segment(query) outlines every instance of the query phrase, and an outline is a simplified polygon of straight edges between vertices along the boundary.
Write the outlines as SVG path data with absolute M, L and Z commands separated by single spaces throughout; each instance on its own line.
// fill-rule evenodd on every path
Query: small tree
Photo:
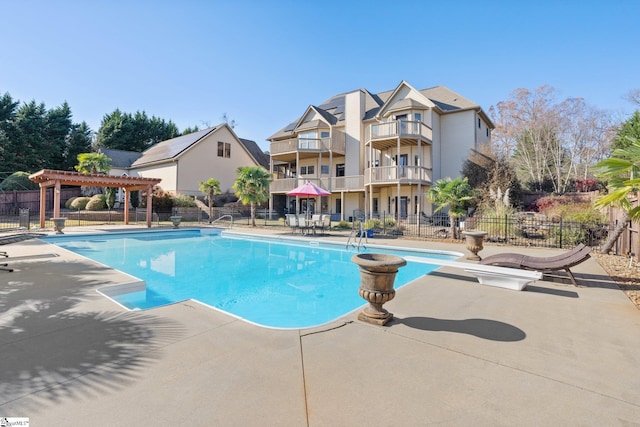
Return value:
M 76 170 L 84 174 L 90 174 L 107 173 L 111 167 L 111 159 L 104 154 L 92 152 L 94 153 L 80 153 L 77 157 L 78 163 L 75 167 Z
M 111 218 L 111 210 L 113 207 L 115 203 L 116 192 L 116 188 L 110 187 L 106 187 L 105 190 L 105 202 L 107 206 L 109 214 L 108 215 L 108 221 L 110 224 Z
M 257 166 L 238 167 L 237 172 L 238 176 L 233 186 L 236 195 L 244 205 L 250 204 L 251 210 L 251 222 L 253 227 L 256 227 L 255 218 L 255 205 L 266 202 L 269 198 L 269 184 L 271 181 L 271 175 L 264 168 Z
M 640 140 L 628 136 L 629 144 L 623 148 L 618 148 L 613 151 L 612 158 L 603 160 L 596 165 L 598 176 L 608 180 L 608 194 L 600 197 L 595 201 L 595 207 L 599 208 L 611 206 L 620 207 L 624 214 L 623 218 L 601 248 L 600 252 L 606 254 L 612 249 L 613 245 L 626 228 L 629 220 L 640 220 L 640 206 L 633 207 L 629 198 L 630 194 L 637 194 L 640 190 Z
M 428 190 L 427 195 L 430 202 L 438 205 L 434 212 L 437 212 L 448 207 L 448 213 L 450 220 L 451 232 L 453 239 L 459 238 L 456 218 L 466 215 L 466 203 L 474 197 L 472 197 L 473 191 L 469 185 L 466 177 L 453 179 L 447 177 L 436 181 L 433 187 Z
M 205 198 L 208 200 L 209 212 L 209 223 L 212 223 L 213 210 L 214 200 L 214 196 L 221 193 L 220 186 L 220 182 L 214 178 L 210 178 L 206 181 L 199 181 L 199 190 L 205 194 Z

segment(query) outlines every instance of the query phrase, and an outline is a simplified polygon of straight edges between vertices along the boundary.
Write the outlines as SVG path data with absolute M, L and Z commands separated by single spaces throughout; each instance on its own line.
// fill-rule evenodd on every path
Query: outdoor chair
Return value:
M 492 255 L 481 260 L 479 264 L 539 271 L 546 273 L 553 271 L 565 270 L 574 286 L 578 286 L 574 276 L 570 269 L 586 260 L 590 257 L 591 248 L 581 244 L 571 250 L 559 255 L 550 257 L 539 257 L 531 256 L 515 253 L 507 253 Z
M 295 232 L 298 227 L 298 217 L 294 214 L 287 214 L 286 217 L 286 224 L 290 227 L 291 227 L 292 234 L 295 233 Z

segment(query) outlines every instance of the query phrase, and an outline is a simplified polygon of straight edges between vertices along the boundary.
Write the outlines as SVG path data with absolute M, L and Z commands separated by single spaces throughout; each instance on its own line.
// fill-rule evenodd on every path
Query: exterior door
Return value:
M 408 218 L 407 217 L 408 207 L 408 197 L 407 197 L 402 196 L 400 200 L 400 217 L 404 219 Z
M 396 119 L 398 123 L 398 133 L 399 135 L 403 135 L 407 133 L 406 122 L 407 118 L 407 114 L 402 114 L 404 115 L 398 115 L 397 114 Z
M 400 178 L 405 178 L 407 177 L 407 173 L 408 159 L 408 155 L 406 154 L 402 154 L 399 159 L 398 176 Z

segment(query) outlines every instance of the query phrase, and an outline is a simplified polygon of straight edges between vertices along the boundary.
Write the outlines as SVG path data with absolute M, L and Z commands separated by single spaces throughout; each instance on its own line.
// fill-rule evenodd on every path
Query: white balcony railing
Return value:
M 413 138 L 422 138 L 431 141 L 432 139 L 432 129 L 425 124 L 419 121 L 395 120 L 389 122 L 373 124 L 369 125 L 367 132 L 367 139 L 372 140 L 385 139 L 394 137 Z
M 416 182 L 428 183 L 432 183 L 432 169 L 418 166 L 401 166 L 386 166 L 369 168 L 365 170 L 365 184 L 378 183 L 392 183 L 400 181 L 407 183 L 418 183 Z
M 331 151 L 343 154 L 345 153 L 345 141 L 343 133 L 335 130 L 333 138 L 296 138 L 283 141 L 275 141 L 270 144 L 270 153 L 273 155 L 298 151 L 303 152 L 326 152 Z
M 354 176 L 332 177 L 331 180 L 331 191 L 345 191 L 364 190 L 364 175 L 356 175 Z

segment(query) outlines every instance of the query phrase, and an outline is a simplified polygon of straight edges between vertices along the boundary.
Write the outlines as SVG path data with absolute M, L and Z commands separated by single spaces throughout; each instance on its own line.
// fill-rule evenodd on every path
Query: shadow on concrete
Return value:
M 402 319 L 396 318 L 388 325 L 392 326 L 397 323 L 403 324 L 409 327 L 426 331 L 451 332 L 472 335 L 481 338 L 494 341 L 509 342 L 520 341 L 526 338 L 526 333 L 522 330 L 509 324 L 503 322 L 486 319 L 472 319 L 454 320 L 440 319 L 425 317 L 410 317 Z
M 161 347 L 180 338 L 184 333 L 182 326 L 172 321 L 139 312 L 84 312 L 76 308 L 79 303 L 95 296 L 94 288 L 105 283 L 100 277 L 107 268 L 83 260 L 79 261 L 23 263 L 16 272 L 6 276 L 0 283 L 0 358 L 2 365 L 0 372 L 0 406 L 20 399 L 20 406 L 35 411 L 44 404 L 55 404 L 65 398 L 90 398 L 122 388 L 142 375 L 142 371 L 159 357 Z M 35 393 L 30 399 L 21 399 Z

